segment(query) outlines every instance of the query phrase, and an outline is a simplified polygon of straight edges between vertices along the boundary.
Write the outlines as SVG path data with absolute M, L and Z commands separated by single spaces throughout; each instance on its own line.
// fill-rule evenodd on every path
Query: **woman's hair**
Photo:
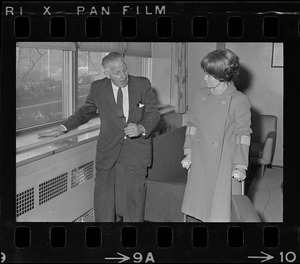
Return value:
M 107 67 L 108 63 L 118 60 L 126 61 L 125 60 L 124 58 L 120 53 L 116 52 L 112 52 L 108 54 L 102 59 L 102 65 L 104 69 Z
M 209 53 L 202 59 L 201 64 L 201 68 L 207 73 L 212 76 L 216 79 L 222 82 L 226 82 L 235 81 L 239 72 L 239 68 L 240 64 L 239 57 L 229 49 L 218 49 Z

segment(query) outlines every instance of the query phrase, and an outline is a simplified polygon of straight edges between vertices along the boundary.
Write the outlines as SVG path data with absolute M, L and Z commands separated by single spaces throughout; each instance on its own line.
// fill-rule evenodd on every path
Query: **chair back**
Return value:
M 273 115 L 253 115 L 251 118 L 251 127 L 252 131 L 251 138 L 252 141 L 264 143 L 266 138 L 270 132 L 275 132 L 275 136 L 277 133 L 277 117 Z M 276 136 L 275 138 L 275 144 L 276 142 Z
M 277 117 L 273 115 L 253 115 L 251 118 L 251 124 L 252 132 L 251 136 L 250 157 L 252 162 L 264 165 L 272 164 L 276 146 L 277 128 Z M 266 140 L 269 134 L 269 138 L 267 142 Z M 270 140 L 272 140 L 270 146 Z M 263 174 L 263 169 L 262 172 Z
M 181 175 L 187 175 L 187 169 L 183 168 L 181 162 L 185 157 L 183 149 L 185 137 L 186 126 L 182 126 L 164 134 L 154 137 L 153 142 L 153 156 L 152 165 L 148 171 L 148 179 L 151 180 L 165 181 L 174 178 L 182 178 L 182 181 L 186 181 L 186 178 Z

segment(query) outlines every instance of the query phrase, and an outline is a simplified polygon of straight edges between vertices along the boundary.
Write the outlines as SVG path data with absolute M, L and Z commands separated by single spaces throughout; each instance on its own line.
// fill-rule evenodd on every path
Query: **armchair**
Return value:
M 277 117 L 273 115 L 252 115 L 251 125 L 252 131 L 250 149 L 250 164 L 257 164 L 261 165 L 261 176 L 264 176 L 265 168 L 272 165 L 275 149 L 276 144 L 277 128 Z
M 145 206 L 145 221 L 152 222 L 184 222 L 185 217 L 181 210 L 181 206 L 184 194 L 188 173 L 188 171 L 181 166 L 181 161 L 184 157 L 183 148 L 185 137 L 186 126 L 182 126 L 164 134 L 154 137 L 153 144 L 153 166 L 148 170 L 147 188 Z M 262 222 L 252 203 L 247 195 L 233 194 L 232 196 L 231 209 L 231 222 Z

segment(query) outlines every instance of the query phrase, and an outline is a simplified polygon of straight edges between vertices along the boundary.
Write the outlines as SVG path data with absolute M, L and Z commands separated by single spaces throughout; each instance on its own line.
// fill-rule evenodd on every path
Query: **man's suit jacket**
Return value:
M 89 121 L 95 115 L 97 108 L 98 110 L 101 122 L 101 127 L 97 143 L 96 162 L 96 170 L 109 169 L 113 166 L 120 152 L 124 140 L 130 140 L 131 142 L 133 151 L 127 155 L 133 155 L 136 160 L 136 164 L 142 166 L 151 166 L 152 150 L 150 133 L 158 123 L 160 118 L 160 114 L 157 108 L 157 99 L 156 95 L 152 89 L 150 81 L 146 78 L 142 77 L 136 77 L 129 75 L 128 79 L 129 113 L 127 123 L 132 123 L 141 124 L 146 129 L 146 136 L 142 137 L 130 138 L 124 139 L 124 125 L 120 117 L 117 116 L 116 104 L 110 79 L 106 78 L 92 82 L 89 93 L 83 106 L 79 108 L 77 112 L 66 120 L 63 124 L 69 131 Z

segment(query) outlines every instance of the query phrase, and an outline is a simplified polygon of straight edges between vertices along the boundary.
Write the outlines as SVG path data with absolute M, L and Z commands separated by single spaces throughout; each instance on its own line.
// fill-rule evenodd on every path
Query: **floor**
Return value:
M 281 167 L 274 166 L 271 168 L 267 168 L 263 177 L 261 177 L 261 171 L 260 167 L 256 167 L 252 166 L 250 170 L 250 174 L 247 178 L 245 185 L 245 194 L 249 197 L 260 216 L 263 222 L 283 222 L 283 194 L 282 190 L 283 174 L 283 168 Z

